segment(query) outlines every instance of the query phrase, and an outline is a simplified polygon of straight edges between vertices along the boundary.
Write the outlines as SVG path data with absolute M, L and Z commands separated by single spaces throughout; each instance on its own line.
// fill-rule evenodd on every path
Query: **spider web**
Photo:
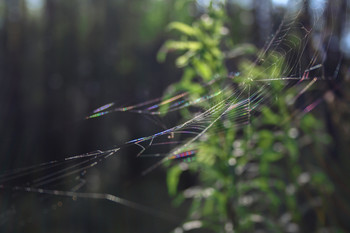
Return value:
M 182 110 L 186 110 L 191 113 L 190 117 L 181 123 L 150 135 L 130 140 L 121 145 L 112 146 L 108 149 L 67 157 L 61 160 L 50 161 L 28 167 L 3 172 L 0 176 L 0 188 L 11 192 L 26 195 L 25 192 L 39 195 L 44 194 L 49 198 L 55 196 L 64 197 L 106 200 L 145 212 L 166 219 L 173 219 L 173 217 L 145 206 L 111 194 L 86 192 L 80 191 L 86 182 L 84 178 L 88 172 L 102 163 L 107 163 L 111 157 L 118 157 L 123 149 L 127 147 L 138 147 L 139 151 L 135 156 L 141 158 L 155 157 L 160 159 L 142 173 L 147 174 L 157 168 L 166 161 L 175 161 L 193 157 L 197 152 L 197 142 L 204 139 L 210 134 L 215 134 L 221 131 L 226 127 L 234 127 L 238 129 L 249 127 L 252 118 L 258 118 L 262 107 L 271 105 L 279 93 L 274 89 L 275 82 L 284 87 L 279 92 L 287 90 L 292 87 L 297 90 L 297 94 L 292 97 L 289 104 L 297 102 L 300 97 L 318 83 L 327 80 L 336 79 L 341 61 L 340 57 L 338 65 L 331 76 L 326 76 L 324 68 L 333 32 L 321 30 L 328 24 L 333 25 L 335 16 L 330 15 L 333 11 L 320 2 L 311 10 L 312 20 L 309 25 L 305 25 L 299 19 L 303 12 L 303 1 L 290 1 L 280 24 L 276 27 L 276 31 L 268 40 L 261 52 L 239 72 L 223 77 L 217 77 L 207 83 L 201 84 L 206 93 L 194 99 L 188 91 L 166 98 L 162 97 L 128 106 L 116 107 L 116 103 L 109 103 L 98 108 L 85 118 L 89 119 L 102 117 L 108 114 L 129 112 L 152 118 L 172 114 Z M 323 99 L 323 94 L 304 104 L 297 114 L 306 114 L 316 107 Z M 306 51 L 312 49 L 312 57 L 308 57 Z M 67 190 L 66 178 L 70 181 Z M 146 153 L 150 150 L 158 153 Z M 229 126 L 224 126 L 227 121 Z M 160 150 L 165 146 L 166 150 Z

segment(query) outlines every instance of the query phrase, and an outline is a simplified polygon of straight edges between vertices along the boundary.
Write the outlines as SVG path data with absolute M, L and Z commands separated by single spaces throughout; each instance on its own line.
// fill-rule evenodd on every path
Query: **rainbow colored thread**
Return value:
M 183 152 L 172 156 L 168 158 L 172 160 L 175 159 L 179 159 L 188 157 L 193 155 L 198 152 L 195 150 L 191 150 L 189 151 Z

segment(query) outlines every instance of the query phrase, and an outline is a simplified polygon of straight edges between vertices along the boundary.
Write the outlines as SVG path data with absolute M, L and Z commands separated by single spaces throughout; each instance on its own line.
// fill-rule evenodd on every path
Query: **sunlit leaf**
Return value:
M 168 27 L 169 30 L 177 30 L 189 36 L 195 36 L 197 33 L 196 29 L 186 24 L 179 22 L 173 22 L 169 24 Z

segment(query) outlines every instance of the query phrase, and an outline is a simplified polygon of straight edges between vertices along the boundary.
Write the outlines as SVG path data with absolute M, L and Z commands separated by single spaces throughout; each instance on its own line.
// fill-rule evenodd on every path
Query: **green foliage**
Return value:
M 260 108 L 260 116 L 251 118 L 248 126 L 242 129 L 233 127 L 235 122 L 217 122 L 221 130 L 208 130 L 205 139 L 195 143 L 198 150 L 195 161 L 189 164 L 188 169 L 199 176 L 200 183 L 197 189 L 192 191 L 193 195 L 187 197 L 193 200 L 188 216 L 188 220 L 200 220 L 202 227 L 211 229 L 216 232 L 252 232 L 258 229 L 274 232 L 285 232 L 290 224 L 296 224 L 300 230 L 303 226 L 301 221 L 303 214 L 302 205 L 313 210 L 312 202 L 316 199 L 330 194 L 333 189 L 325 174 L 318 168 L 311 168 L 303 165 L 304 158 L 300 156 L 300 151 L 308 146 L 306 142 L 312 137 L 315 147 L 321 148 L 330 140 L 323 132 L 323 126 L 316 118 L 309 114 L 304 115 L 299 112 L 301 118 L 291 119 L 297 110 L 288 104 L 290 96 L 295 96 L 298 91 L 294 88 L 284 91 L 285 83 L 280 80 L 276 82 L 271 80 L 266 97 L 275 100 Z M 205 14 L 190 25 L 179 22 L 172 22 L 167 29 L 177 32 L 181 36 L 179 40 L 170 40 L 165 43 L 158 53 L 158 60 L 163 62 L 168 53 L 175 51 L 179 52 L 176 61 L 176 65 L 184 70 L 183 76 L 180 82 L 173 86 L 172 92 L 183 91 L 189 91 L 190 95 L 197 97 L 205 91 L 194 78 L 199 78 L 203 81 L 209 81 L 216 77 L 227 77 L 227 70 L 225 66 L 225 53 L 222 48 L 222 44 L 231 44 L 230 51 L 239 50 L 240 45 L 234 45 L 228 36 L 222 33 L 224 26 L 227 21 L 223 4 L 215 7 L 211 3 Z M 271 52 L 261 57 L 261 65 L 243 59 L 239 64 L 240 75 L 233 80 L 239 87 L 254 91 L 259 89 L 260 81 L 280 78 L 289 69 L 283 57 L 279 53 Z M 167 178 L 169 194 L 175 196 L 181 173 L 185 170 L 176 165 L 169 169 Z M 255 51 L 253 46 L 243 45 L 243 51 L 250 52 Z M 314 209 L 317 215 L 325 215 L 325 209 Z M 324 227 L 324 221 L 318 218 L 318 227 Z M 306 203 L 300 203 L 300 197 L 306 198 Z M 182 116 L 187 117 L 189 113 L 184 111 Z M 216 92 L 221 87 L 213 85 Z M 308 194 L 312 190 L 312 195 Z
M 211 80 L 214 75 L 222 75 L 226 74 L 226 69 L 224 65 L 224 55 L 220 48 L 220 43 L 226 34 L 227 28 L 224 27 L 224 22 L 223 20 L 225 16 L 224 12 L 222 8 L 217 9 L 210 5 L 208 9 L 208 14 L 205 14 L 191 25 L 180 22 L 173 22 L 168 25 L 168 30 L 175 31 L 181 34 L 181 38 L 176 41 L 170 40 L 165 43 L 160 50 L 157 57 L 159 61 L 164 61 L 168 52 L 177 51 L 181 54 L 176 60 L 176 65 L 180 68 L 185 68 L 185 73 L 182 80 L 188 80 L 190 83 L 196 77 L 200 77 L 205 81 Z M 187 84 L 176 89 L 175 91 L 182 89 L 187 90 Z

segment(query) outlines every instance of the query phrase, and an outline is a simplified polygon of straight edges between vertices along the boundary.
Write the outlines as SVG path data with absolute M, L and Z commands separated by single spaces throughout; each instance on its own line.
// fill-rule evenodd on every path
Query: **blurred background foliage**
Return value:
M 260 73 L 260 65 L 246 72 L 252 63 L 242 58 L 251 58 L 264 46 L 279 23 L 284 9 L 283 1 L 215 1 L 213 6 L 207 1 L 171 0 L 167 1 L 151 0 L 128 1 L 124 0 L 81 1 L 75 0 L 1 0 L 0 5 L 0 104 L 0 128 L 2 135 L 0 143 L 0 167 L 2 171 L 58 159 L 120 144 L 128 140 L 160 131 L 164 127 L 171 127 L 178 120 L 156 120 L 157 124 L 150 123 L 149 119 L 132 114 L 112 114 L 102 118 L 84 121 L 86 115 L 101 104 L 112 102 L 124 106 L 160 96 L 169 96 L 180 91 L 189 91 L 194 99 L 206 93 L 201 83 L 239 71 L 242 77 L 235 82 L 239 85 Z M 309 89 L 294 106 L 285 104 L 301 90 L 292 87 L 286 91 L 277 84 L 271 86 L 269 95 L 278 98 L 261 109 L 261 115 L 250 118 L 250 126 L 240 129 L 223 124 L 220 129 L 196 144 L 199 149 L 194 162 L 156 170 L 145 177 L 140 172 L 156 161 L 134 159 L 140 148 L 126 148 L 116 157 L 89 171 L 85 178 L 87 183 L 81 191 L 109 193 L 165 211 L 175 217 L 167 220 L 143 212 L 97 200 L 76 200 L 51 196 L 6 192 L 0 193 L 0 228 L 4 232 L 148 232 L 180 232 L 201 226 L 191 232 L 267 232 L 345 232 L 350 229 L 349 222 L 350 210 L 348 180 L 350 127 L 348 57 L 350 53 L 348 9 L 345 1 L 305 1 L 300 19 L 307 27 L 312 20 L 308 9 L 323 4 L 337 18 L 327 18 L 325 31 L 332 31 L 334 35 L 329 41 L 328 55 L 324 63 L 324 77 L 331 77 L 338 65 L 341 54 L 345 54 L 336 79 L 317 82 L 317 88 Z M 273 63 L 280 62 L 276 69 L 268 70 L 265 75 L 278 77 L 290 61 L 278 55 L 267 56 Z M 302 102 L 316 96 L 324 100 L 309 114 L 301 114 Z M 311 45 L 305 49 L 302 61 L 308 62 L 315 52 Z M 191 116 L 188 111 L 182 111 L 178 117 L 185 119 Z M 211 104 L 206 102 L 202 107 L 207 109 Z M 213 85 L 213 92 L 221 87 Z
M 299 106 L 290 100 L 291 96 L 295 99 L 298 95 L 298 86 L 286 89 L 287 82 L 281 80 L 263 88 L 269 89 L 262 98 L 274 98 L 269 104 L 264 104 L 261 110 L 262 114 L 258 117 L 249 116 L 251 110 L 238 112 L 238 114 L 247 114 L 249 123 L 242 132 L 236 126 L 240 124 L 229 118 L 220 120 L 224 127 L 218 132 L 213 126 L 195 147 L 197 149 L 196 160 L 185 166 L 177 165 L 170 167 L 167 176 L 169 193 L 175 196 L 182 173 L 189 171 L 197 176 L 198 182 L 195 186 L 186 189 L 177 196 L 176 203 L 180 203 L 187 198 L 193 200 L 188 216 L 188 221 L 173 232 L 187 231 L 192 228 L 210 229 L 214 232 L 344 232 L 337 219 L 337 209 L 328 204 L 335 188 L 325 166 L 314 158 L 327 158 L 321 151 L 327 151 L 329 145 L 332 141 L 321 120 L 311 114 L 300 111 L 308 105 Z M 185 51 L 175 62 L 177 66 L 184 69 L 184 74 L 173 90 L 190 91 L 196 98 L 199 91 L 198 77 L 201 81 L 207 81 L 213 78 L 214 74 L 218 76 L 229 76 L 226 70 L 224 49 L 232 49 L 229 54 L 248 54 L 256 50 L 253 45 L 235 46 L 225 26 L 230 22 L 227 16 L 227 5 L 219 1 L 211 1 L 205 13 L 190 25 L 174 22 L 168 27 L 180 32 L 180 41 L 168 40 L 160 51 L 159 56 L 162 60 L 166 51 Z M 289 75 L 289 67 L 295 64 L 286 64 L 288 53 L 272 52 L 261 57 L 262 65 L 256 64 L 246 61 L 237 61 L 240 73 L 233 81 L 249 88 L 248 99 L 254 92 L 250 88 L 262 86 L 261 79 L 278 79 Z M 310 153 L 308 147 L 319 150 Z M 204 109 L 208 109 L 208 103 L 205 104 Z M 299 49 L 297 44 L 293 49 Z M 218 92 L 221 87 L 216 87 Z M 184 118 L 189 114 L 183 114 Z M 234 51 L 239 49 L 239 53 Z M 241 95 L 239 91 L 236 95 Z

